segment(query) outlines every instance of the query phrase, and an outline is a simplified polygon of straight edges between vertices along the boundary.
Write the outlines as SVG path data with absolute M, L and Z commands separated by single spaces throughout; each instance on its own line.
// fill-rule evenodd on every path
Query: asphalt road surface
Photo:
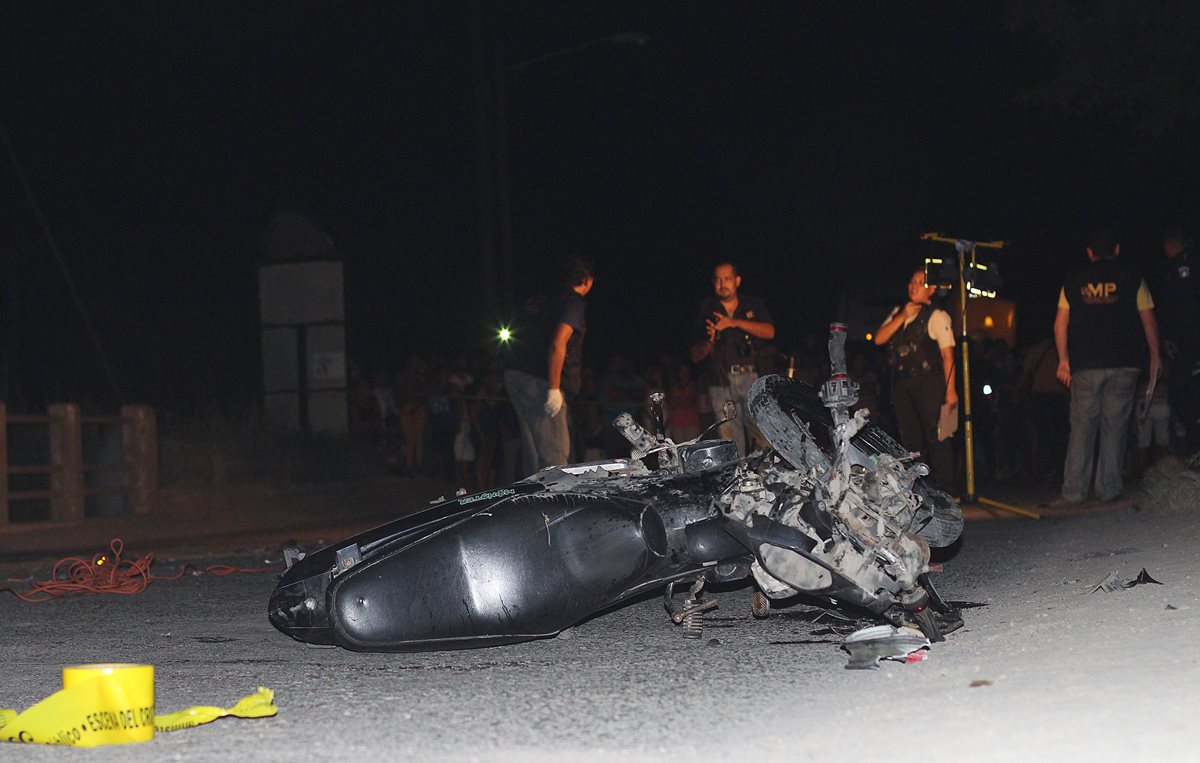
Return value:
M 725 592 L 701 640 L 684 640 L 656 598 L 639 601 L 583 623 L 559 638 L 482 650 L 415 654 L 365 654 L 305 646 L 275 632 L 264 614 L 274 575 L 242 575 L 159 581 L 138 596 L 91 596 L 34 605 L 0 597 L 4 672 L 0 707 L 24 709 L 58 687 L 62 665 L 92 662 L 144 662 L 156 665 L 158 710 L 169 711 L 199 704 L 229 705 L 261 684 L 275 690 L 278 717 L 253 720 L 230 719 L 102 753 L 128 761 L 459 760 L 610 761 L 653 760 L 1200 760 L 1195 732 L 1200 680 L 1198 515 L 1126 511 L 1058 519 L 971 522 L 960 554 L 935 578 L 945 599 L 973 604 L 964 610 L 965 625 L 916 664 L 886 663 L 877 671 L 848 671 L 839 633 L 804 609 L 776 610 L 764 621 L 750 616 L 750 588 Z M 60 748 L 0 745 L 0 760 L 64 760 Z M 1143 567 L 1160 582 L 1113 592 L 1089 592 L 1110 572 L 1131 580 Z M 266 555 L 226 557 L 220 561 L 261 565 Z M 159 560 L 154 571 L 169 575 L 173 565 Z

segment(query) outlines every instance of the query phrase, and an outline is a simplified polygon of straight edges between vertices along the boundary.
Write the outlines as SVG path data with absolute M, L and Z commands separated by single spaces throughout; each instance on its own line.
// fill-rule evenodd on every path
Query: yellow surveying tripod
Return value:
M 967 301 L 969 297 L 995 298 L 999 282 L 995 269 L 976 260 L 976 249 L 981 248 L 999 250 L 1006 245 L 1006 241 L 993 241 L 981 242 L 946 236 L 939 233 L 924 233 L 920 239 L 954 245 L 957 253 L 957 281 L 960 324 L 963 392 L 962 396 L 966 485 L 965 503 L 976 503 L 1035 519 L 1041 518 L 1039 514 L 1019 507 L 977 496 L 975 491 L 974 439 L 971 401 L 972 401 L 969 352 L 970 341 L 967 324 Z M 929 274 L 931 264 L 943 265 L 943 261 L 926 258 L 927 285 L 947 286 L 951 283 L 931 283 Z

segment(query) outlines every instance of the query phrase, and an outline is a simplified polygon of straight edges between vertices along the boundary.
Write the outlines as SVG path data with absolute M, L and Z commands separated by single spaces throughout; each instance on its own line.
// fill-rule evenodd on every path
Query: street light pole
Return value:
M 495 194 L 492 169 L 494 162 L 492 154 L 493 144 L 489 105 L 491 84 L 490 63 L 485 47 L 484 16 L 481 0 L 476 0 L 472 5 L 472 39 L 475 56 L 475 117 L 479 194 L 479 264 L 483 303 L 490 309 L 496 306 L 498 298 L 496 276 L 495 238 L 493 232 L 493 221 L 495 217 Z
M 484 295 L 494 308 L 497 292 L 501 303 L 507 308 L 513 307 L 515 295 L 508 126 L 508 77 L 521 70 L 594 47 L 607 44 L 647 45 L 651 37 L 643 33 L 623 33 L 595 39 L 511 64 L 505 64 L 504 42 L 497 40 L 494 46 L 492 66 L 481 97 L 492 102 L 479 104 L 480 124 L 477 136 L 484 142 L 491 133 L 496 142 L 479 150 L 480 172 L 481 267 L 485 280 Z M 485 125 L 488 104 L 491 108 L 491 131 Z M 498 256 L 494 246 L 498 239 Z
M 511 309 L 515 303 L 511 225 L 510 167 L 508 148 L 507 77 L 514 69 L 506 69 L 503 64 L 504 58 L 503 41 L 497 41 L 495 48 L 495 73 L 494 78 L 496 147 L 495 164 L 499 237 L 499 262 L 501 274 L 501 287 L 502 303 L 506 309 Z M 528 66 L 528 61 L 520 66 Z

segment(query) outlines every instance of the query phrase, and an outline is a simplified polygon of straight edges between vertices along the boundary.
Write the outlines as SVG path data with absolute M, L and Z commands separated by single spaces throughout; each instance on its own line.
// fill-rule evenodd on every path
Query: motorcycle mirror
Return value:
M 723 423 L 736 419 L 737 415 L 737 411 L 736 406 L 733 401 L 727 399 L 722 406 L 722 411 Z
M 726 400 L 722 406 L 722 417 L 707 428 L 691 442 L 698 442 L 705 439 L 710 432 L 724 424 L 737 418 L 737 405 L 731 400 Z

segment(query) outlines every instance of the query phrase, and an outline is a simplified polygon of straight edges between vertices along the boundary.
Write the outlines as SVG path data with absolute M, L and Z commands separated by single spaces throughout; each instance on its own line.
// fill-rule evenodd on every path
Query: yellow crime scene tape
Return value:
M 156 732 L 170 732 L 204 724 L 225 716 L 252 718 L 275 716 L 278 711 L 273 702 L 274 692 L 262 686 L 231 708 L 199 706 L 168 714 L 155 714 L 154 666 L 130 664 L 98 664 L 64 667 L 63 672 L 63 688 L 21 713 L 14 710 L 0 709 L 0 742 L 55 744 L 88 747 L 150 741 Z

